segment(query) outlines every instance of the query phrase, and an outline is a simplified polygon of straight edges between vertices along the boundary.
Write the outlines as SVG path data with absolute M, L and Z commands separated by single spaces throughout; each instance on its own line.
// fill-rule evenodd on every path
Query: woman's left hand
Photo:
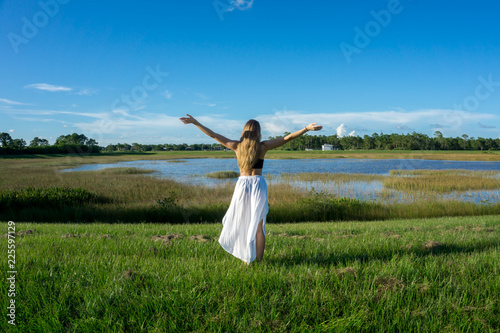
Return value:
M 315 125 L 318 123 L 312 123 L 305 127 L 305 128 L 310 131 L 312 130 L 313 131 L 318 131 L 322 129 L 322 126 L 318 125 Z
M 179 118 L 184 124 L 188 124 L 192 123 L 193 124 L 197 124 L 198 122 L 197 120 L 190 115 L 188 114 L 185 115 L 188 117 L 183 117 Z

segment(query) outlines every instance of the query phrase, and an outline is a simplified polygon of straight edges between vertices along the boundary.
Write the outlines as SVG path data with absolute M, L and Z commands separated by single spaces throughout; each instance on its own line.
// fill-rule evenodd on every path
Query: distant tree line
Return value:
M 62 154 L 75 153 L 80 154 L 99 153 L 101 149 L 93 138 L 88 138 L 84 135 L 75 133 L 66 135 L 62 135 L 57 138 L 54 145 L 50 145 L 47 139 L 43 139 L 36 137 L 27 145 L 26 141 L 22 139 L 13 139 L 9 133 L 2 132 L 4 133 L 0 133 L 0 155 L 17 154 Z
M 206 150 L 219 151 L 224 149 L 224 147 L 218 143 L 208 144 L 193 144 L 189 145 L 185 143 L 179 144 L 144 144 L 134 143 L 130 144 L 126 143 L 120 143 L 116 144 L 110 144 L 101 150 L 106 152 L 121 151 L 181 151 L 188 150 L 199 151 Z
M 495 139 L 478 137 L 474 138 L 464 134 L 460 137 L 444 137 L 440 131 L 436 131 L 432 137 L 414 132 L 410 134 L 393 134 L 374 133 L 370 136 L 346 136 L 340 137 L 336 134 L 328 136 L 322 135 L 310 135 L 306 134 L 278 148 L 280 150 L 303 150 L 308 149 L 321 150 L 323 144 L 329 144 L 338 150 L 500 150 L 500 138 Z M 13 139 L 9 133 L 0 133 L 0 154 L 50 154 L 83 153 L 113 152 L 118 151 L 180 151 L 191 150 L 195 151 L 208 150 L 216 151 L 225 149 L 219 143 L 205 144 L 153 144 L 125 143 L 111 144 L 105 147 L 100 147 L 96 141 L 81 134 L 60 135 L 53 146 L 46 139 L 34 138 L 28 146 L 23 139 Z M 278 137 L 270 137 L 267 139 L 274 139 Z M 289 135 L 286 131 L 283 135 Z
M 322 149 L 322 145 L 327 144 L 332 145 L 334 149 L 343 150 L 447 150 L 500 150 L 500 138 L 495 139 L 478 137 L 479 138 L 469 137 L 466 133 L 459 137 L 444 137 L 440 131 L 436 131 L 432 137 L 422 134 L 414 132 L 410 134 L 403 134 L 391 133 L 393 134 L 374 133 L 370 136 L 365 134 L 363 137 L 357 136 L 346 136 L 340 137 L 336 134 L 330 136 L 320 135 L 310 135 L 306 134 L 276 149 L 289 150 Z M 278 137 L 271 137 L 268 139 L 273 139 Z M 290 134 L 288 132 L 283 135 Z

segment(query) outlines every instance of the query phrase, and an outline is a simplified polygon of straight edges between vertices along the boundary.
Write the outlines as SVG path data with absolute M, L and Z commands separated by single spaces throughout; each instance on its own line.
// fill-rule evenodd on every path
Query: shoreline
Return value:
M 355 151 L 269 151 L 266 155 L 266 159 L 347 159 L 409 159 L 432 160 L 467 161 L 476 161 L 495 162 L 500 161 L 500 151 L 379 151 L 357 150 Z M 111 160 L 116 162 L 121 161 L 130 161 L 142 159 L 157 160 L 183 159 L 196 158 L 235 158 L 235 153 L 231 151 L 170 151 L 166 152 L 121 152 L 103 153 L 82 155 L 74 154 L 21 155 L 0 155 L 0 160 L 18 160 L 20 159 L 31 160 L 39 159 L 44 160 L 63 158 L 75 160 L 81 159 L 83 163 L 106 163 L 101 161 Z

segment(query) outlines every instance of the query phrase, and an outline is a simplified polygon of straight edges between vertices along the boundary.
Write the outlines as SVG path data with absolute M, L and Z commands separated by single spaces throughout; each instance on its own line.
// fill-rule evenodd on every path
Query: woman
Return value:
M 214 132 L 201 124 L 191 116 L 187 115 L 179 119 L 185 124 L 194 124 L 204 133 L 217 141 L 227 148 L 235 151 L 240 172 L 230 206 L 222 221 L 223 227 L 219 240 L 220 245 L 228 252 L 248 264 L 256 259 L 259 263 L 263 258 L 265 243 L 265 224 L 268 211 L 268 189 L 262 173 L 264 158 L 267 151 L 279 147 L 311 130 L 317 131 L 323 128 L 313 123 L 300 130 L 283 137 L 272 140 L 261 141 L 261 131 L 259 122 L 252 119 L 245 124 L 240 140 L 230 140 L 221 135 Z

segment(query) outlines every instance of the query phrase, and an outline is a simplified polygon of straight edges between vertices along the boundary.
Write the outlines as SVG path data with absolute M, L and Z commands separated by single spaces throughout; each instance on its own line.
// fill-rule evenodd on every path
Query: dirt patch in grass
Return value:
M 275 235 L 279 237 L 289 237 L 293 239 L 311 239 L 311 236 L 307 235 L 290 235 L 286 233 L 279 233 L 281 234 L 273 233 L 272 232 L 267 235 Z M 312 240 L 317 241 L 321 242 L 326 240 L 323 238 L 315 238 Z
M 428 241 L 424 244 L 424 248 L 432 250 L 437 249 L 443 246 L 443 244 L 436 241 Z
M 346 267 L 341 269 L 340 269 L 336 271 L 337 276 L 342 277 L 343 277 L 347 276 L 352 275 L 357 278 L 357 270 L 351 267 Z
M 350 234 L 346 234 L 344 235 L 339 235 L 338 238 L 350 238 L 355 237 L 358 235 Z
M 494 230 L 494 228 L 488 228 L 477 226 L 478 227 L 472 228 L 473 231 L 480 232 L 493 232 Z
M 303 235 L 295 235 L 291 236 L 291 238 L 296 239 L 305 239 L 310 237 L 311 236 Z
M 391 238 L 398 239 L 402 237 L 401 235 L 395 232 L 391 231 L 383 233 L 382 232 L 381 236 L 385 236 Z
M 172 240 L 178 239 L 183 237 L 183 234 L 173 233 L 175 234 L 160 235 L 156 235 L 152 237 L 151 238 L 152 241 L 156 242 L 161 241 L 165 244 L 169 244 Z
M 94 237 L 106 239 L 112 238 L 113 236 L 109 234 L 101 234 L 85 233 L 81 234 L 75 233 L 76 234 L 67 233 L 62 235 L 61 234 L 61 238 L 71 238 L 90 237 Z
M 123 277 L 124 275 L 125 279 L 131 279 L 138 274 L 136 273 L 138 272 L 133 271 L 135 270 L 130 269 L 128 270 L 127 270 L 123 272 Z
M 404 285 L 402 280 L 394 277 L 380 277 L 376 279 L 374 283 L 377 287 L 377 295 L 378 297 L 382 297 L 384 295 L 388 292 L 393 292 L 391 291 L 401 289 L 405 286 Z
M 15 233 L 10 233 L 13 235 L 18 236 L 33 235 L 36 231 L 37 233 L 36 229 L 29 229 L 25 230 L 21 230 Z M 2 235 L 3 238 L 8 237 L 9 233 L 6 233 Z
M 101 235 L 96 236 L 100 238 L 107 239 L 112 238 L 113 236 L 109 234 L 105 234 Z
M 416 284 L 416 287 L 420 294 L 426 294 L 430 289 L 430 284 L 428 283 L 418 283 L 420 284 Z
M 212 238 L 206 235 L 193 235 L 189 237 L 188 238 L 188 239 L 193 240 L 200 242 L 204 242 L 212 240 Z
M 415 318 L 422 318 L 426 316 L 428 311 L 428 308 L 424 308 L 424 309 L 419 308 L 419 309 L 412 311 L 411 315 Z
M 61 238 L 79 238 L 83 235 L 77 233 L 75 234 L 66 233 L 66 234 L 61 235 Z

